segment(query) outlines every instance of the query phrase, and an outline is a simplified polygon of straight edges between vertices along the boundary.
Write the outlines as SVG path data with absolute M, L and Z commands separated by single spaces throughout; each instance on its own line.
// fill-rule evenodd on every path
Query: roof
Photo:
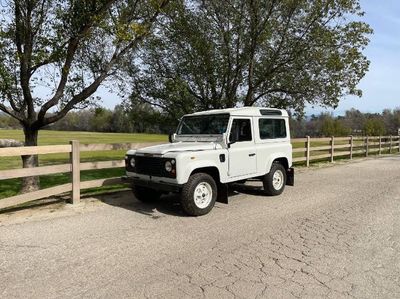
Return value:
M 279 112 L 281 116 L 286 116 L 287 118 L 288 114 L 287 111 L 283 109 L 270 108 L 264 107 L 243 107 L 239 108 L 236 108 L 218 109 L 203 111 L 194 113 L 188 115 L 199 115 L 218 114 L 222 114 L 227 113 L 234 116 L 247 116 L 276 115 L 280 115 L 278 114 Z

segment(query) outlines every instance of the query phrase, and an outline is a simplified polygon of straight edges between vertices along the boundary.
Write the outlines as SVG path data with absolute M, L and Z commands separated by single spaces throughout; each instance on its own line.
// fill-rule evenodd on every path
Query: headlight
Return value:
M 165 169 L 167 172 L 171 172 L 173 168 L 171 161 L 166 161 L 165 164 Z
M 131 167 L 134 168 L 135 168 L 135 159 L 133 156 L 130 160 L 130 162 L 129 162 Z

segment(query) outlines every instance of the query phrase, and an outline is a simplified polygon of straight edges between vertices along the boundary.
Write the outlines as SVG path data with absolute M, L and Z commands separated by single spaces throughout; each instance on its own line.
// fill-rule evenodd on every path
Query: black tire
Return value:
M 184 186 L 181 193 L 181 204 L 183 209 L 188 215 L 195 216 L 199 216 L 204 215 L 210 212 L 214 206 L 217 198 L 217 186 L 215 180 L 209 175 L 205 173 L 197 173 L 190 176 L 188 181 Z M 199 207 L 196 203 L 194 196 L 195 191 L 197 187 L 204 183 L 211 187 L 212 192 L 211 199 L 208 204 L 204 207 Z M 201 197 L 205 197 L 204 192 Z
M 142 202 L 147 203 L 154 202 L 160 199 L 162 193 L 156 190 L 140 186 L 132 186 L 132 190 L 135 197 L 137 199 Z
M 286 170 L 280 163 L 276 162 L 274 162 L 271 167 L 270 172 L 264 176 L 263 181 L 263 185 L 265 194 L 271 196 L 275 196 L 279 195 L 284 191 L 287 179 Z M 273 180 L 274 176 L 278 171 L 281 176 L 281 181 L 283 181 L 279 184 L 279 188 L 274 187 Z

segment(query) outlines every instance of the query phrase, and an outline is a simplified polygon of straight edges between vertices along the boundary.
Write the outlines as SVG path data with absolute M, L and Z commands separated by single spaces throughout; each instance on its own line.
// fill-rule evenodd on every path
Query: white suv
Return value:
M 183 116 L 175 134 L 170 135 L 170 143 L 128 151 L 125 158 L 127 179 L 131 180 L 136 198 L 145 202 L 158 199 L 164 193 L 173 192 L 180 193 L 182 207 L 187 214 L 195 216 L 207 214 L 213 207 L 216 201 L 228 203 L 228 184 L 253 178 L 262 180 L 266 195 L 278 195 L 282 193 L 286 185 L 294 185 L 294 172 L 292 167 L 292 148 L 290 140 L 288 113 L 284 110 L 268 108 L 244 107 L 238 108 L 204 111 Z

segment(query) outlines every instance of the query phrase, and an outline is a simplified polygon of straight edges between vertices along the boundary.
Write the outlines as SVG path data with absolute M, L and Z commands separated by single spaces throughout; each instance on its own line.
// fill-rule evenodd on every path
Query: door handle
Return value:
M 249 153 L 249 157 L 251 157 L 257 155 L 255 153 L 251 153 L 250 155 Z

